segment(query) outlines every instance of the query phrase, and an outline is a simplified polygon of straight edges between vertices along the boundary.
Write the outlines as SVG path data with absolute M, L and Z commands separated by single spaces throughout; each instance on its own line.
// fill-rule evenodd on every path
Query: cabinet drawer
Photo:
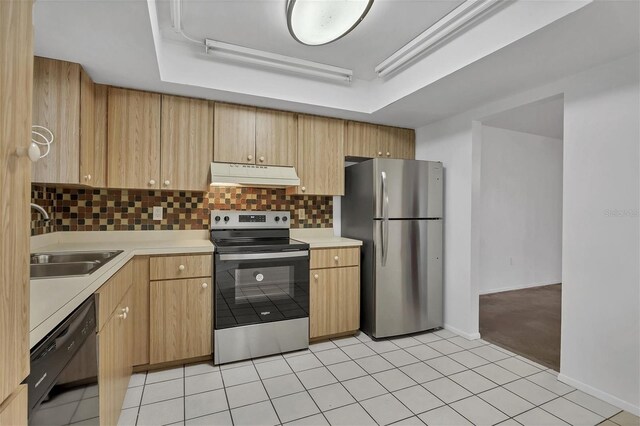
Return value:
M 160 280 L 186 278 L 199 277 L 210 277 L 212 274 L 212 255 L 208 254 L 204 255 L 184 255 L 172 256 L 152 257 L 150 260 L 150 280 Z
M 360 255 L 360 247 L 351 247 L 347 248 L 312 249 L 310 256 L 310 269 L 340 267 L 351 266 L 355 266 L 359 265 Z

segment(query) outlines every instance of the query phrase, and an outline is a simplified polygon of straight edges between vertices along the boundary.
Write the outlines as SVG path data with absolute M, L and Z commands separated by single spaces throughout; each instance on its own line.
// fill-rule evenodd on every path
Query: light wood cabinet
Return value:
M 66 183 L 79 184 L 80 120 L 80 65 L 73 63 L 45 58 L 35 57 L 33 71 L 33 89 L 32 124 L 47 127 L 54 134 L 54 141 L 51 145 L 49 155 L 32 164 L 32 178 L 33 182 L 50 183 Z M 40 151 L 45 152 L 46 147 L 42 146 Z
M 0 402 L 3 408 L 0 414 L 0 424 L 26 424 L 26 390 L 19 386 L 29 373 L 29 276 L 30 182 L 31 168 L 29 159 L 15 155 L 17 149 L 26 149 L 31 138 L 33 70 L 32 27 L 32 1 L 0 1 L 0 81 L 0 165 L 0 246 Z M 10 407 L 2 402 L 13 394 L 14 398 L 9 402 Z
M 197 277 L 206 277 L 212 275 L 212 268 L 213 262 L 211 254 L 188 254 L 184 255 L 159 256 L 150 258 L 150 280 L 160 280 L 177 279 Z
M 344 195 L 344 120 L 316 116 L 298 115 L 298 152 L 297 171 L 300 178 L 300 186 L 286 189 L 288 194 L 338 195 Z
M 310 257 L 310 269 L 329 268 L 360 265 L 360 247 L 345 247 L 343 248 L 337 248 L 315 249 L 311 250 Z
M 297 161 L 297 119 L 294 113 L 245 106 L 220 103 L 215 103 L 214 145 L 214 160 L 221 162 L 240 163 L 262 165 L 295 166 Z
M 133 283 L 133 262 L 131 261 L 124 266 L 95 292 L 95 297 L 97 309 L 97 317 L 98 331 L 100 331 L 115 311 L 120 303 L 122 299 Z
M 345 150 L 344 155 L 347 157 L 372 158 L 382 156 L 384 148 L 380 145 L 379 131 L 378 126 L 373 124 L 349 121 L 346 125 L 346 129 Z
M 117 424 L 129 381 L 132 371 L 132 352 L 131 347 L 134 337 L 132 320 L 125 311 L 128 306 L 130 311 L 136 307 L 132 306 L 132 291 L 128 291 L 113 314 L 98 333 L 98 355 L 99 365 L 98 372 L 100 425 L 112 425 Z
M 415 159 L 415 130 L 384 126 L 379 126 L 379 130 L 380 146 L 383 152 L 382 157 L 388 158 L 405 159 Z
M 161 142 L 161 189 L 206 191 L 210 183 L 208 179 L 210 166 L 213 159 L 213 103 L 205 100 L 165 95 L 162 95 Z
M 107 150 L 108 154 L 107 185 L 113 188 L 137 188 L 160 189 L 160 121 L 161 99 L 159 94 L 118 88 L 109 87 L 108 94 L 108 127 Z
M 95 84 L 85 71 L 81 69 L 80 112 L 80 172 L 79 183 L 96 187 L 102 187 L 106 186 L 107 142 L 107 86 Z
M 255 107 L 244 106 L 220 103 L 216 103 L 215 108 L 214 131 L 214 159 L 219 162 L 242 163 L 255 164 L 256 111 Z
M 360 309 L 360 270 L 359 266 L 337 268 L 317 269 L 310 270 L 310 311 L 309 315 L 310 325 L 310 339 L 317 339 L 351 332 L 355 332 L 359 329 Z
M 149 256 L 136 256 L 132 261 L 132 268 L 133 282 L 131 291 L 133 292 L 133 308 L 130 312 L 131 322 L 134 328 L 133 355 L 133 359 L 132 363 L 134 366 L 148 364 L 149 362 Z
M 212 281 L 211 277 L 163 281 L 152 281 L 150 289 L 150 363 L 153 364 L 208 355 L 212 354 Z
M 18 388 L 7 400 L 0 404 L 0 425 L 12 426 L 27 425 L 28 401 L 27 385 L 20 385 Z
M 255 157 L 255 164 L 262 165 L 289 166 L 295 166 L 297 162 L 297 116 L 293 113 L 280 111 L 261 109 L 257 109 L 256 114 Z

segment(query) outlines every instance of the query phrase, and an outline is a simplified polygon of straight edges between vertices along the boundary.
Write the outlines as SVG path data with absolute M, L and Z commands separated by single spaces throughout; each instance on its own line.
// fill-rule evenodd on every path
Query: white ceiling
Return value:
M 366 80 L 367 73 L 383 58 L 432 23 L 435 18 L 458 3 L 429 0 L 377 0 L 361 27 L 334 44 L 322 47 L 305 47 L 290 39 L 285 25 L 275 24 L 278 19 L 284 21 L 284 0 L 221 0 L 215 1 L 185 0 L 184 28 L 193 36 L 219 38 L 226 42 L 240 43 L 289 55 L 354 68 L 359 77 L 349 86 L 323 82 L 236 65 L 220 64 L 203 54 L 202 48 L 177 39 L 168 27 L 168 11 L 163 0 L 157 9 L 153 0 L 112 1 L 108 0 L 37 0 L 34 8 L 35 54 L 81 63 L 96 82 L 125 87 L 367 121 L 415 128 L 515 92 L 525 90 L 640 50 L 638 38 L 640 7 L 637 1 L 597 0 L 590 4 L 573 0 L 535 1 L 519 0 L 505 3 L 506 7 L 450 40 L 406 70 L 387 80 Z M 205 9 L 215 12 L 213 17 L 203 13 Z
M 508 110 L 487 118 L 482 121 L 485 125 L 496 127 L 558 139 L 563 139 L 563 126 L 564 100 L 563 96 L 553 96 L 555 97 L 524 105 Z
M 252 48 L 346 68 L 353 70 L 355 78 L 370 80 L 376 78 L 374 67 L 461 4 L 463 0 L 418 1 L 414 0 L 376 0 L 363 21 L 349 34 L 335 42 L 322 46 L 305 46 L 295 41 L 288 32 L 285 10 L 286 1 L 276 0 L 230 1 L 222 0 L 182 0 L 184 33 L 197 39 L 208 38 Z M 181 39 L 171 30 L 169 0 L 157 1 L 158 21 L 165 37 Z

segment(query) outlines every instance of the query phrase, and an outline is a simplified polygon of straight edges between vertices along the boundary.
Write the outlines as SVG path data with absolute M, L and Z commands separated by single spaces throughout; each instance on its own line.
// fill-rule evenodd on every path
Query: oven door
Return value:
M 308 317 L 309 307 L 309 255 L 308 250 L 261 253 L 217 253 L 215 257 L 215 329 L 219 330 L 234 327 Z

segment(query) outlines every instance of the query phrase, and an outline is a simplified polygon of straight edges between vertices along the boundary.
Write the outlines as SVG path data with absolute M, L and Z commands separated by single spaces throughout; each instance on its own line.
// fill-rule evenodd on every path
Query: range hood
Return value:
M 232 185 L 239 186 L 262 187 L 284 187 L 297 186 L 301 183 L 294 167 L 284 166 L 268 166 L 248 164 L 239 164 L 216 162 L 211 163 L 211 185 L 216 186 L 227 186 Z

